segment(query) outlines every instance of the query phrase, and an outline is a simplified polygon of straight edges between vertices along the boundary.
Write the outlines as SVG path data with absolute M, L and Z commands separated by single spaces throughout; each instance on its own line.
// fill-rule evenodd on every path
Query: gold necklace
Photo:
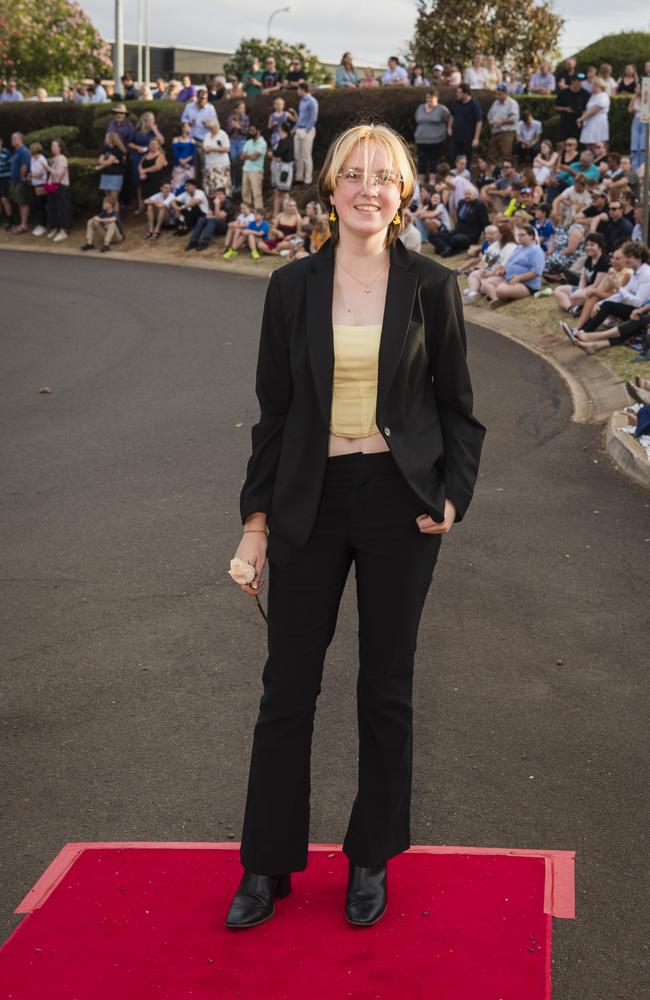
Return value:
M 365 293 L 370 293 L 372 284 L 376 281 L 379 276 L 387 271 L 387 268 L 383 265 L 381 270 L 369 281 L 363 281 L 359 279 L 347 269 L 339 258 L 338 263 L 349 276 L 363 287 Z

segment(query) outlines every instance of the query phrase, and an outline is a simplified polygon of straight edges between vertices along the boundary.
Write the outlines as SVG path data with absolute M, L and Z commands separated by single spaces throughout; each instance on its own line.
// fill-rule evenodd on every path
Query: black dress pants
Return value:
M 634 306 L 625 303 L 617 302 L 612 302 L 604 300 L 594 316 L 590 317 L 584 324 L 582 328 L 582 332 L 595 332 L 607 316 L 614 316 L 623 320 L 628 320 L 632 311 L 634 310 Z
M 268 655 L 262 677 L 264 690 L 255 727 L 240 856 L 243 867 L 255 873 L 269 875 L 306 869 L 309 836 L 311 744 L 316 703 L 320 690 L 325 655 L 334 635 L 340 601 L 352 561 L 355 565 L 358 614 L 359 660 L 357 703 L 359 747 L 358 788 L 342 849 L 354 865 L 377 866 L 410 847 L 410 807 L 412 764 L 412 685 L 414 657 L 421 613 L 439 551 L 442 535 L 420 533 L 415 518 L 426 512 L 389 451 L 371 454 L 358 453 L 329 457 L 319 513 L 311 538 L 299 547 L 270 529 L 267 556 L 269 568 L 268 605 Z

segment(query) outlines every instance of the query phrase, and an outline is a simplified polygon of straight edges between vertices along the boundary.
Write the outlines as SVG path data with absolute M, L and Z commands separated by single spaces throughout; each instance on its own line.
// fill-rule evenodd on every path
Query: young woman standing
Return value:
M 255 383 L 262 414 L 252 430 L 252 451 L 240 500 L 244 533 L 235 555 L 256 568 L 255 580 L 240 587 L 248 595 L 260 594 L 267 557 L 271 571 L 268 600 L 268 655 L 263 674 L 264 692 L 255 729 L 241 848 L 244 874 L 225 921 L 229 928 L 253 927 L 274 915 L 274 900 L 291 892 L 291 872 L 305 870 L 308 850 L 311 737 L 325 654 L 334 634 L 339 605 L 351 564 L 355 563 L 359 625 L 359 670 L 357 693 L 359 732 L 359 784 L 342 850 L 350 860 L 345 912 L 350 923 L 368 927 L 384 914 L 387 898 L 387 860 L 410 847 L 413 663 L 420 617 L 443 536 L 468 508 L 476 479 L 484 428 L 472 415 L 472 392 L 466 361 L 462 306 L 455 275 L 433 260 L 408 251 L 398 240 L 403 210 L 410 204 L 416 176 L 413 160 L 401 137 L 387 126 L 363 124 L 346 130 L 331 144 L 319 180 L 319 197 L 330 210 L 331 238 L 315 253 L 272 273 L 263 318 Z

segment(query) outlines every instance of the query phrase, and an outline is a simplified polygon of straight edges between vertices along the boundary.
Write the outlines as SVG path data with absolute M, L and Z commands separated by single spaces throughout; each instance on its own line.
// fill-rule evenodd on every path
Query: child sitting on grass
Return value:
M 232 244 L 222 256 L 226 259 L 230 259 L 238 255 L 239 250 L 246 242 L 250 250 L 253 260 L 259 260 L 261 256 L 260 249 L 261 244 L 269 238 L 270 227 L 261 210 L 255 210 L 254 222 L 249 222 L 245 227 L 234 230 L 234 235 L 232 239 Z
M 225 249 L 224 257 L 228 258 L 230 249 L 231 249 L 235 235 L 245 229 L 249 224 L 254 222 L 255 216 L 251 209 L 250 205 L 243 200 L 240 205 L 240 212 L 234 220 L 228 223 L 227 228 L 224 245 Z

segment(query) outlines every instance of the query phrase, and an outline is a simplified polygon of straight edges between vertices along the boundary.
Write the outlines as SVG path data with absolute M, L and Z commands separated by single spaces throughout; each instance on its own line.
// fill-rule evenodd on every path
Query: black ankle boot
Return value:
M 225 921 L 226 927 L 239 928 L 256 926 L 271 918 L 275 914 L 274 897 L 283 898 L 289 895 L 291 891 L 291 873 L 271 876 L 260 875 L 245 871 Z
M 356 866 L 350 863 L 345 912 L 349 923 L 359 926 L 370 926 L 378 921 L 383 915 L 386 909 L 387 902 L 386 865 L 371 867 Z

